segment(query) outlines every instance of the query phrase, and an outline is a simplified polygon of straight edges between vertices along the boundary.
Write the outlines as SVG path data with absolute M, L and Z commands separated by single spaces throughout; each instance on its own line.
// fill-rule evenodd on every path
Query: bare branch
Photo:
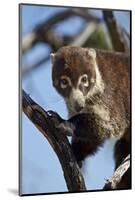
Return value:
M 89 13 L 87 9 L 86 8 L 84 13 L 84 10 L 78 8 L 76 9 L 68 9 L 62 12 L 58 13 L 54 15 L 44 22 L 40 24 L 34 29 L 35 31 L 36 32 L 41 29 L 44 29 L 44 32 L 47 31 L 54 25 L 61 22 L 62 21 L 69 18 L 69 17 L 78 16 L 82 17 L 86 20 L 90 22 L 91 21 L 96 22 L 98 23 L 102 21 L 102 19 L 98 17 L 94 16 L 93 15 Z
M 61 132 L 56 129 L 50 117 L 46 111 L 45 111 L 27 95 L 25 91 L 23 91 L 22 96 L 22 105 L 23 111 L 27 116 L 33 123 L 37 128 L 46 138 L 54 150 L 58 157 L 62 167 L 67 186 L 70 192 L 77 191 L 85 191 L 86 189 L 83 177 L 80 170 L 73 153 L 72 152 L 70 144 L 66 136 Z
M 77 14 L 76 15 L 81 17 L 85 19 L 86 21 L 90 22 L 101 23 L 102 21 L 102 19 L 101 18 L 94 15 L 90 13 L 88 9 L 84 8 L 85 9 L 79 8 L 74 8 L 73 10 L 72 8 L 73 14 Z
M 64 20 L 70 17 L 74 16 L 78 16 L 82 17 L 87 21 L 92 21 L 97 23 L 101 22 L 101 19 L 97 17 L 94 16 L 88 12 L 87 13 L 87 9 L 85 13 L 82 9 L 69 9 L 67 10 L 54 15 L 44 22 L 40 24 L 35 27 L 32 33 L 31 33 L 22 40 L 22 52 L 24 53 L 33 47 L 36 43 L 41 42 L 46 42 L 50 44 L 55 46 L 55 49 L 67 44 L 67 39 L 70 39 L 70 37 L 68 38 L 60 38 L 60 37 L 55 35 L 50 29 L 56 24 L 59 23 Z M 56 45 L 55 45 L 56 43 L 56 40 L 60 40 L 57 43 L 60 46 Z M 53 37 L 53 41 L 50 42 L 50 38 L 52 39 Z M 61 39 L 62 41 L 62 42 L 60 41 Z M 55 42 L 55 44 L 54 44 L 54 40 Z
M 72 41 L 70 45 L 73 46 L 83 46 L 91 35 L 95 32 L 98 27 L 98 24 L 97 24 L 93 22 L 89 23 L 88 23 L 85 28 L 76 38 L 73 42 Z
M 114 48 L 115 51 L 122 51 L 122 52 L 126 51 L 127 47 L 125 43 L 124 44 L 124 40 L 120 32 L 120 28 L 118 26 L 117 21 L 116 21 L 112 11 L 108 11 L 107 10 L 103 11 L 104 20 L 105 20 L 108 30 L 109 31 L 112 42 L 112 44 Z
M 27 51 L 31 49 L 39 42 L 41 42 L 49 44 L 54 51 L 61 47 L 62 46 L 67 45 L 72 39 L 73 41 L 73 37 L 69 36 L 60 36 L 56 33 L 51 30 L 45 31 L 41 29 L 41 30 L 36 32 L 32 32 L 25 36 L 23 40 L 22 41 L 22 53 L 26 53 Z
M 128 155 L 121 164 L 116 170 L 113 175 L 111 179 L 108 181 L 107 182 L 104 187 L 103 189 L 118 189 L 121 182 L 123 177 L 129 169 L 130 167 L 130 155 Z
M 23 53 L 32 48 L 36 43 L 36 34 L 34 32 L 30 32 L 32 33 L 27 34 L 22 41 L 22 46 L 21 44 L 22 48 L 22 51 Z
M 44 30 L 39 31 L 41 32 L 36 33 L 37 35 L 37 40 L 40 42 L 46 43 L 50 45 L 53 50 L 54 51 L 55 51 L 59 48 L 68 44 L 70 40 L 71 42 L 72 38 L 73 37 L 65 36 L 58 36 L 60 35 L 56 33 L 51 30 L 45 31 L 44 33 Z

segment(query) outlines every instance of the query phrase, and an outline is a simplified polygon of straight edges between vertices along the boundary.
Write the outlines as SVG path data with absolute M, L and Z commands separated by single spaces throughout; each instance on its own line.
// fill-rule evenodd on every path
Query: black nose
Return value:
M 78 113 L 79 112 L 83 109 L 83 105 L 82 107 L 76 100 L 74 107 L 75 105 L 75 109 Z

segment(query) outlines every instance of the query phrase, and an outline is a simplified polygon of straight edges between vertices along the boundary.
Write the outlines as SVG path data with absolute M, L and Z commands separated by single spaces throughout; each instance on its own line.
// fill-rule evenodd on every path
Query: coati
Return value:
M 116 167 L 117 168 L 123 160 L 130 152 L 130 56 L 124 53 L 112 52 L 89 48 L 67 46 L 60 48 L 55 54 L 51 54 L 52 66 L 53 64 L 52 75 L 53 85 L 59 94 L 64 98 L 69 115 L 68 125 L 72 124 L 73 133 L 72 142 L 72 148 L 78 163 L 80 163 L 89 155 L 95 153 L 100 145 L 102 145 L 105 140 L 112 137 L 117 139 L 114 152 Z M 123 178 L 123 181 L 119 188 L 130 188 L 130 170 L 128 170 L 128 177 Z M 65 123 L 61 118 L 61 122 Z

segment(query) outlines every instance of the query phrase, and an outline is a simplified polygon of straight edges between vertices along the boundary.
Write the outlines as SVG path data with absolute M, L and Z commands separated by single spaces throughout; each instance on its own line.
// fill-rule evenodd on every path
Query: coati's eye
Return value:
M 68 83 L 67 79 L 61 79 L 61 86 L 62 88 L 66 88 L 68 84 Z
M 86 83 L 87 81 L 87 77 L 85 75 L 83 78 L 82 76 L 81 82 Z
M 71 81 L 69 77 L 65 76 L 62 76 L 60 80 L 60 85 L 62 89 L 64 89 L 68 87 L 70 84 L 71 86 Z
M 86 87 L 90 86 L 89 85 L 88 76 L 89 75 L 85 74 L 83 75 L 82 75 L 81 79 L 81 83 Z

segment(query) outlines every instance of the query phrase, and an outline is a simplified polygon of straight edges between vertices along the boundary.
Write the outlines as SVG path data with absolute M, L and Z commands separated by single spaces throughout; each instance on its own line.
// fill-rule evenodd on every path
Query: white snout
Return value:
M 70 96 L 70 100 L 69 98 L 70 102 L 70 106 L 71 104 L 73 109 L 74 107 L 74 110 L 78 112 L 82 110 L 84 108 L 85 104 L 85 98 L 83 94 L 79 89 L 75 89 L 73 88 L 71 93 Z

